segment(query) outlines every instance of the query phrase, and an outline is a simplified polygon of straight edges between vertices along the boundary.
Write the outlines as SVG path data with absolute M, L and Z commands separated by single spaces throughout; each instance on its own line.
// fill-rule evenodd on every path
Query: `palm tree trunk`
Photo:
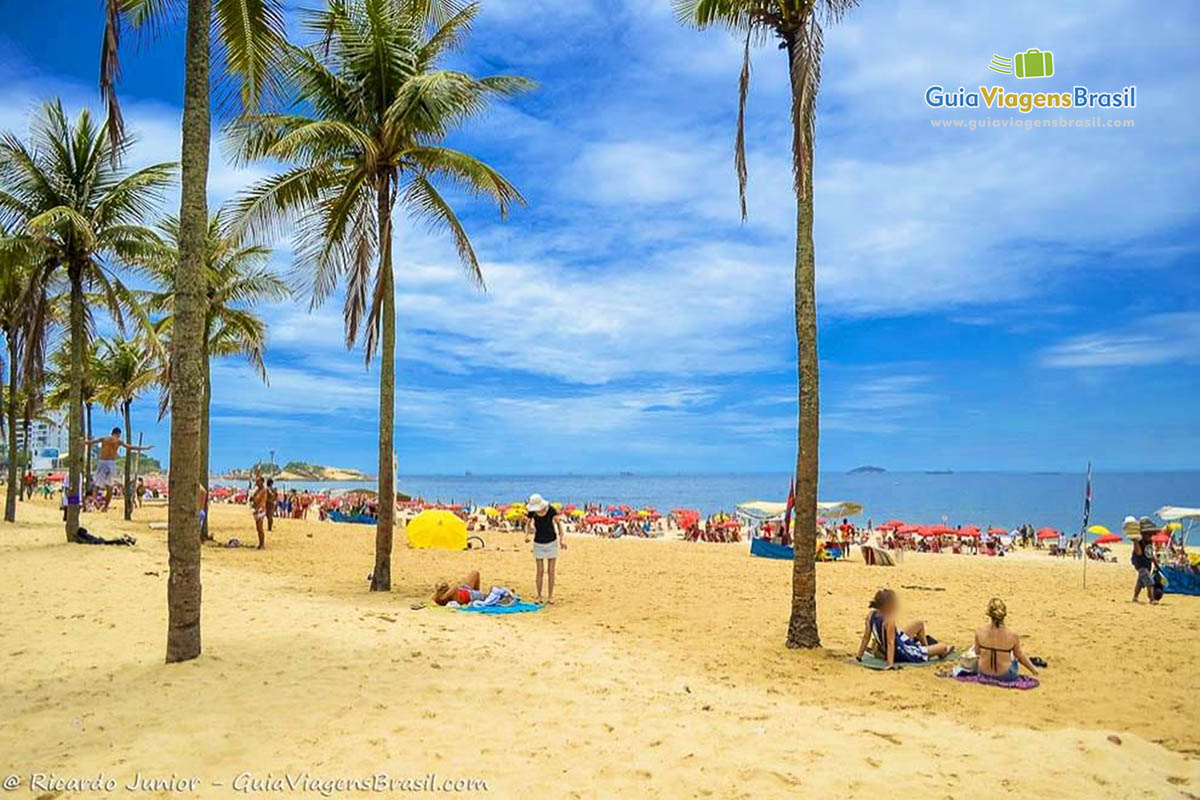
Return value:
M 68 482 L 65 526 L 67 542 L 77 542 L 82 495 L 80 468 L 83 462 L 83 407 L 82 396 L 86 330 L 83 294 L 82 265 L 78 263 L 69 263 L 68 268 L 70 288 L 69 307 L 70 364 L 68 414 Z
M 814 109 L 811 94 L 806 94 L 806 77 L 798 64 L 796 41 L 788 40 L 788 48 L 792 95 L 793 154 L 797 209 L 797 228 L 794 296 L 798 375 L 798 444 L 796 465 L 794 558 L 791 612 L 786 643 L 789 648 L 814 648 L 820 646 L 816 609 L 815 552 L 816 536 L 816 511 L 819 469 L 819 397 L 812 189 L 813 144 L 809 124 Z
M 175 320 L 171 356 L 171 432 L 169 484 L 169 554 L 167 663 L 195 659 L 201 652 L 200 530 L 196 498 L 200 481 L 200 431 L 203 383 L 203 334 L 206 300 L 205 262 L 208 215 L 206 194 L 211 131 L 209 26 L 211 21 L 211 0 L 188 0 L 182 134 L 179 263 L 175 272 L 174 299 Z
M 203 356 L 204 388 L 201 423 L 200 480 L 205 490 L 205 497 L 208 497 L 210 466 L 210 432 L 211 396 L 212 392 L 210 355 L 208 349 L 208 335 L 207 330 L 204 335 Z M 200 529 L 200 537 L 202 541 L 211 539 L 208 529 L 208 518 L 206 513 Z
M 17 365 L 18 353 L 16 334 L 11 331 L 6 334 L 8 346 L 9 369 L 7 417 L 8 459 L 8 470 L 4 520 L 15 523 L 17 499 L 23 488 L 19 482 L 17 444 L 17 405 L 18 375 Z
M 124 462 L 123 502 L 124 510 L 124 520 L 132 520 L 133 504 L 132 467 L 133 453 L 126 447 Z M 131 399 L 126 398 L 123 404 L 123 417 L 126 441 L 133 443 L 133 433 L 131 425 Z
M 395 477 L 393 467 L 394 433 L 395 355 L 395 314 L 394 283 L 392 271 L 392 244 L 390 188 L 389 181 L 385 178 L 379 192 L 378 207 L 381 284 L 382 296 L 379 433 L 378 506 L 375 565 L 372 574 L 371 591 L 390 591 L 391 556 L 395 513 Z

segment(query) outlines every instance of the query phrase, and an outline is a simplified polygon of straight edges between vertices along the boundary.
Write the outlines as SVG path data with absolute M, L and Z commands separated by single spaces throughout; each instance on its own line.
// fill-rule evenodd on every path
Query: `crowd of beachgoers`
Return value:
M 817 518 L 816 558 L 823 561 L 845 559 L 856 546 L 869 563 L 892 563 L 906 552 L 965 555 L 1002 556 L 1017 549 L 1043 551 L 1051 555 L 1112 562 L 1117 560 L 1109 545 L 1139 538 L 1145 532 L 1161 562 L 1200 570 L 1200 564 L 1184 551 L 1177 522 L 1158 527 L 1148 518 L 1126 517 L 1120 535 L 1098 526 L 1089 530 L 1100 532 L 1081 547 L 1080 535 L 1068 536 L 1053 528 L 1026 524 L 1010 529 L 970 524 L 914 524 L 896 518 L 876 525 L 870 518 L 862 526 L 848 519 Z M 791 548 L 794 532 L 784 519 L 754 520 L 728 510 L 706 515 L 695 509 L 675 508 L 663 513 L 654 507 L 596 503 L 554 504 L 567 533 L 609 538 L 674 538 L 692 542 L 729 543 L 758 538 Z M 264 482 L 272 519 L 314 519 L 319 521 L 373 523 L 378 511 L 378 495 L 370 489 L 345 489 L 322 491 L 278 486 L 268 478 Z M 529 514 L 525 502 L 483 504 L 397 499 L 397 514 L 404 521 L 428 509 L 448 510 L 463 519 L 469 532 L 524 532 Z M 207 502 L 249 505 L 255 487 L 215 485 L 208 491 Z M 135 484 L 136 504 L 167 496 L 167 480 L 161 475 L 139 477 Z M 28 496 L 39 494 L 48 498 L 61 490 L 62 475 L 49 474 L 39 479 L 28 473 L 21 482 Z M 110 500 L 95 490 L 84 490 L 84 511 L 103 511 Z M 113 488 L 112 497 L 120 498 L 120 485 Z

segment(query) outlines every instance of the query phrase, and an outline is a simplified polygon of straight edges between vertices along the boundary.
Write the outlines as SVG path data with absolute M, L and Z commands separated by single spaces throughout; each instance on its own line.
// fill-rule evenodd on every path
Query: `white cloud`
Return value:
M 1047 348 L 1040 354 L 1040 362 L 1045 366 L 1059 368 L 1103 368 L 1148 366 L 1170 364 L 1194 364 L 1200 361 L 1200 312 L 1167 312 L 1134 321 L 1115 330 L 1078 336 Z

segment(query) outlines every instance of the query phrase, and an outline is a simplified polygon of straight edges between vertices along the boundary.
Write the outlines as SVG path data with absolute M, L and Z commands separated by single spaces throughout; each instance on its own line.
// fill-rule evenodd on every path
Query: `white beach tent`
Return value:
M 764 521 L 782 518 L 786 511 L 786 503 L 756 500 L 742 503 L 737 506 L 737 513 L 742 516 L 755 521 Z M 860 514 L 863 510 L 861 504 L 850 502 L 817 502 L 817 514 L 826 517 L 842 517 Z
M 1200 508 L 1195 508 L 1171 506 L 1164 506 L 1157 511 L 1156 515 L 1166 522 L 1182 522 L 1186 521 L 1187 527 L 1183 535 L 1183 542 L 1186 547 L 1193 524 L 1200 520 Z

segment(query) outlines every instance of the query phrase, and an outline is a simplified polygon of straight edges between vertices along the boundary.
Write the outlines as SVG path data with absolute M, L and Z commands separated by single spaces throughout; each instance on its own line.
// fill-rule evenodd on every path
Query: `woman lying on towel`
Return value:
M 870 610 L 866 618 L 863 635 L 856 658 L 860 660 L 873 640 L 879 656 L 885 659 L 889 668 L 898 663 L 924 663 L 933 658 L 941 658 L 953 653 L 953 645 L 938 642 L 928 636 L 923 621 L 915 621 L 904 627 L 898 625 L 899 600 L 896 593 L 889 589 L 880 589 L 869 604 Z
M 493 586 L 487 593 L 481 591 L 480 575 L 478 571 L 472 571 L 453 587 L 447 582 L 440 582 L 435 588 L 433 598 L 438 605 L 445 606 L 453 602 L 460 606 L 512 606 L 520 600 L 515 593 L 506 587 Z
M 1012 682 L 1018 678 L 1018 664 L 1023 665 L 1028 669 L 1031 675 L 1038 675 L 1037 669 L 1021 649 L 1020 637 L 1005 626 L 1005 622 L 1007 611 L 1005 603 L 999 598 L 992 598 L 988 604 L 987 613 L 991 623 L 975 631 L 975 650 L 978 655 L 977 673 L 999 681 Z
M 461 605 L 467 605 L 473 600 L 483 597 L 480 591 L 480 572 L 471 570 L 463 579 L 453 586 L 446 582 L 440 582 L 435 588 L 433 598 L 437 605 L 444 606 L 451 601 L 456 601 Z

